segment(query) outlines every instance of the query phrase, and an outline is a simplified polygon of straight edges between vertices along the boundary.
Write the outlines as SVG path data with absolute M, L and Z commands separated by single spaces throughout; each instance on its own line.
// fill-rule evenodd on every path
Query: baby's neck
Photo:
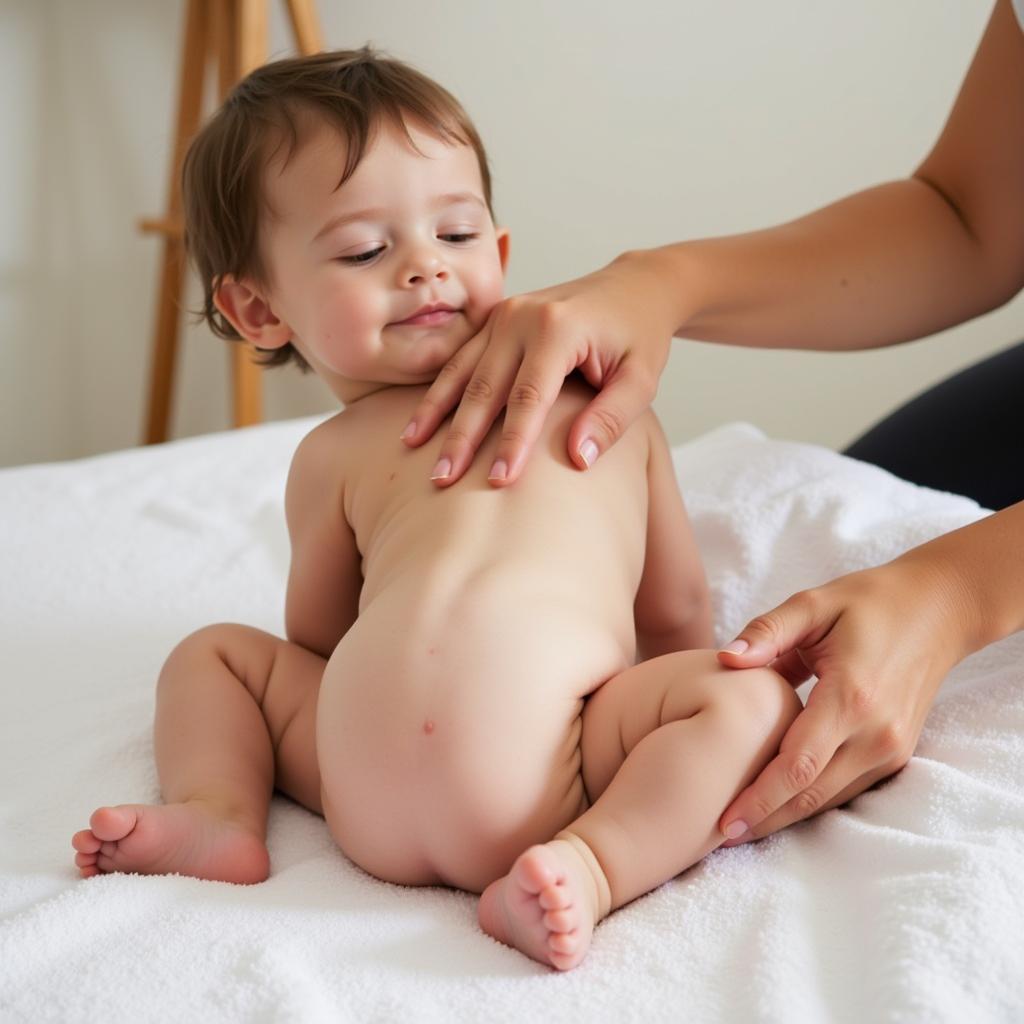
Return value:
M 356 381 L 345 379 L 339 379 L 332 382 L 332 390 L 338 399 L 347 407 L 368 396 L 385 390 L 404 386 L 398 384 L 383 382 Z

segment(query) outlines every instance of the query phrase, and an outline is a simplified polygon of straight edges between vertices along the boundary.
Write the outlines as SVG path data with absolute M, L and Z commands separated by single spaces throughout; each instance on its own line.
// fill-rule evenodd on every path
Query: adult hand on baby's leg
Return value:
M 743 668 L 770 664 L 795 686 L 819 676 L 805 707 L 784 736 L 778 754 L 722 814 L 719 825 L 730 846 L 761 838 L 793 823 L 842 804 L 903 767 L 910 758 L 939 685 L 964 652 L 957 647 L 961 632 L 957 596 L 917 562 L 901 560 L 846 576 L 814 589 L 796 594 L 776 608 L 752 620 L 718 656 L 726 667 Z

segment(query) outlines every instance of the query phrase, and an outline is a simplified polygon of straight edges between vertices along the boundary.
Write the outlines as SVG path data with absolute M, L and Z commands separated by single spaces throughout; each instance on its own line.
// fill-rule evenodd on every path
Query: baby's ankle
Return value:
M 595 924 L 607 916 L 612 907 L 612 897 L 609 882 L 599 861 L 590 846 L 579 836 L 567 830 L 563 830 L 555 836 L 553 842 L 565 844 L 584 868 L 583 874 L 589 883 L 588 887 Z
M 216 819 L 225 824 L 240 828 L 261 838 L 265 837 L 266 827 L 266 813 L 248 806 L 221 794 L 203 793 L 189 796 L 177 802 L 191 806 Z

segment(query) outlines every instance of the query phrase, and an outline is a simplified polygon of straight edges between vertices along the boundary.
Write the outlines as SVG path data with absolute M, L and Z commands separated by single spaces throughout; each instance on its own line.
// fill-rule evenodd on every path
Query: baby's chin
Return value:
M 466 334 L 455 339 L 445 338 L 422 339 L 418 344 L 402 354 L 402 370 L 410 375 L 409 383 L 423 384 L 433 381 L 441 370 L 472 335 Z

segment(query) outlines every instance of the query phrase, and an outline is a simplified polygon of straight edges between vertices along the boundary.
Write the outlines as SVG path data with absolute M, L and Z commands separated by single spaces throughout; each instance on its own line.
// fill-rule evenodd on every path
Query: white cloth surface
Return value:
M 281 500 L 289 457 L 314 420 L 300 420 L 80 461 L 0 471 L 0 640 L 0 1021 L 241 1021 L 616 1021 L 1007 1021 L 1024 1019 L 1024 636 L 1014 636 L 964 661 L 943 685 L 912 762 L 893 781 L 836 810 L 752 846 L 719 851 L 684 875 L 611 916 L 597 931 L 586 963 L 562 976 L 491 940 L 477 928 L 473 896 L 439 889 L 413 890 L 377 882 L 344 860 L 317 817 L 278 797 L 269 820 L 272 878 L 253 888 L 168 876 L 116 875 L 79 880 L 68 840 L 99 804 L 158 800 L 151 739 L 155 678 L 168 651 L 184 634 L 211 621 L 242 621 L 280 633 L 288 552 Z M 677 467 L 714 591 L 719 641 L 797 589 L 888 559 L 906 548 L 983 515 L 973 502 L 910 485 L 821 448 L 768 440 L 752 427 L 733 424 L 674 450 Z

